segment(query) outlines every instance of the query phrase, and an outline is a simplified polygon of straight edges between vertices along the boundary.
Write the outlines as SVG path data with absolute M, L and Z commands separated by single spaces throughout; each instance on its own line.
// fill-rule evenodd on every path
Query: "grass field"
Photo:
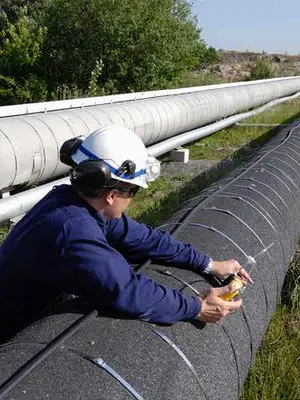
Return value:
M 297 253 L 289 269 L 284 288 L 281 301 L 273 318 L 255 360 L 245 385 L 241 400 L 300 400 L 300 272 L 300 257 Z M 195 159 L 228 160 L 227 170 L 217 168 L 196 178 L 187 174 L 176 178 L 176 184 L 162 176 L 147 189 L 140 191 L 134 199 L 127 213 L 142 222 L 157 226 L 184 201 L 198 194 L 200 190 L 207 186 L 253 154 L 259 146 L 268 140 L 280 128 L 272 129 L 265 127 L 251 127 L 233 126 L 187 146 L 190 150 L 190 158 Z M 275 107 L 242 122 L 245 123 L 284 124 L 300 117 L 300 100 L 297 99 Z M 4 238 L 10 228 L 3 226 L 0 230 L 0 243 Z M 165 156 L 162 161 L 169 162 L 169 157 Z

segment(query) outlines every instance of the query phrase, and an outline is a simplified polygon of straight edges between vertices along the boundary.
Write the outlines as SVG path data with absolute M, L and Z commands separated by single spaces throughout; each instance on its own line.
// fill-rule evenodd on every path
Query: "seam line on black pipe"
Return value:
M 204 390 L 202 384 L 198 375 L 193 365 L 187 357 L 183 352 L 170 338 L 160 331 L 156 329 L 153 325 L 148 325 L 149 328 L 175 350 L 180 357 L 181 357 L 192 373 L 196 379 L 196 380 L 199 385 L 199 386 L 203 393 L 206 400 L 210 400 L 207 394 Z

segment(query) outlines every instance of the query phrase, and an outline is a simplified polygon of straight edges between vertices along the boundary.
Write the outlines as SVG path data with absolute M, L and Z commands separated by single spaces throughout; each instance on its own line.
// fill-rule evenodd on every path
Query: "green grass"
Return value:
M 227 172 L 215 168 L 209 172 L 206 172 L 191 179 L 191 176 L 187 175 L 180 178 L 169 180 L 165 178 L 160 178 L 151 185 L 149 189 L 140 191 L 133 200 L 128 210 L 127 214 L 139 221 L 154 226 L 158 226 L 175 210 L 186 200 L 195 196 L 203 189 L 220 178 L 220 177 Z
M 262 344 L 256 356 L 255 362 L 245 383 L 243 393 L 241 400 L 300 400 L 300 289 L 300 256 L 297 254 L 291 264 L 283 288 L 281 301 L 274 314 Z
M 300 400 L 300 394 L 300 256 L 298 255 L 291 264 L 286 280 L 281 301 L 273 318 L 244 387 L 242 400 Z M 133 200 L 128 211 L 129 215 L 138 220 L 153 226 L 158 226 L 177 208 L 186 200 L 198 194 L 204 188 L 224 175 L 228 171 L 216 167 L 209 172 L 195 177 L 188 174 L 180 176 L 172 181 L 162 177 L 150 185 L 149 190 L 141 190 Z M 229 161 L 227 169 L 231 169 L 254 153 L 260 145 L 267 141 L 278 130 L 265 127 L 249 127 L 233 126 L 187 146 L 190 150 L 190 158 L 195 159 L 205 159 L 220 160 L 225 159 Z M 287 123 L 300 116 L 300 100 L 293 100 L 250 118 L 242 123 Z M 3 225 L 0 229 L 0 243 L 4 240 L 9 228 Z M 169 156 L 161 157 L 164 162 L 169 162 Z
M 9 228 L 7 224 L 2 224 L 4 225 L 0 225 L 0 246 L 1 244 L 4 240 L 9 230 Z

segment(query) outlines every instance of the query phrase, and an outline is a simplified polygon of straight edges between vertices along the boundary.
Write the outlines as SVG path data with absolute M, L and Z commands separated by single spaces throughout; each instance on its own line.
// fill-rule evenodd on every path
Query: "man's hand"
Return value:
M 242 300 L 240 299 L 236 301 L 228 301 L 222 300 L 219 296 L 227 293 L 231 291 L 230 285 L 219 288 L 211 288 L 207 295 L 203 297 L 199 297 L 201 304 L 201 310 L 196 319 L 202 322 L 209 322 L 216 323 L 220 321 L 230 313 L 239 309 L 242 304 Z
M 238 276 L 242 279 L 245 284 L 249 283 L 247 282 L 253 283 L 253 282 L 250 276 L 245 269 L 241 266 L 237 260 L 231 259 L 230 260 L 222 261 L 212 261 L 212 265 L 210 271 L 211 274 L 219 277 L 224 278 L 233 273 L 237 273 Z

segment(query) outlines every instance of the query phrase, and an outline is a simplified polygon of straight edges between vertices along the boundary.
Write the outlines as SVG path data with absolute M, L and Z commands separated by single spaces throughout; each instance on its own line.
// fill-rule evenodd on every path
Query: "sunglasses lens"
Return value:
M 138 191 L 139 190 L 139 186 L 134 186 L 136 187 L 124 188 L 116 188 L 117 190 L 121 192 L 125 192 L 130 193 L 131 197 L 134 197 Z

